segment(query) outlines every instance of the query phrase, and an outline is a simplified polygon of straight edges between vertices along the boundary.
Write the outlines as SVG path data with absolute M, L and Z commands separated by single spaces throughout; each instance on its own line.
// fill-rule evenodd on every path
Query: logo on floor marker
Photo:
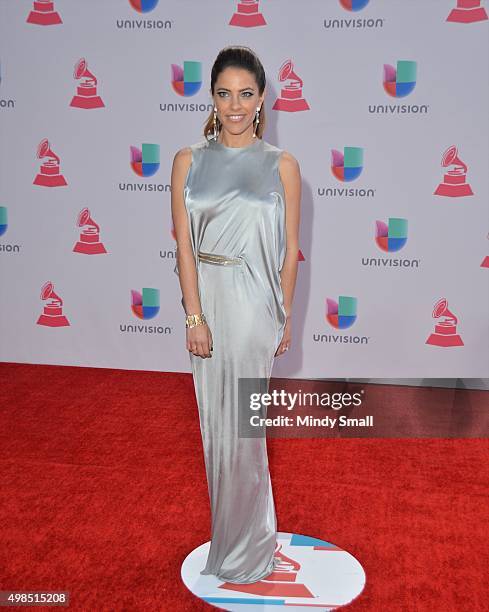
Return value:
M 332 610 L 337 607 L 348 604 L 362 592 L 366 580 L 365 573 L 360 563 L 351 554 L 329 542 L 305 535 L 279 532 L 277 536 L 277 544 L 275 552 L 276 566 L 273 572 L 265 578 L 254 583 L 242 584 L 224 582 L 213 575 L 201 575 L 200 570 L 204 567 L 210 546 L 208 542 L 195 549 L 187 556 L 182 565 L 181 574 L 183 582 L 192 593 L 206 602 L 224 610 L 234 611 L 243 610 L 247 612 L 277 612 L 277 608 L 293 606 L 302 608 L 309 607 L 313 610 Z

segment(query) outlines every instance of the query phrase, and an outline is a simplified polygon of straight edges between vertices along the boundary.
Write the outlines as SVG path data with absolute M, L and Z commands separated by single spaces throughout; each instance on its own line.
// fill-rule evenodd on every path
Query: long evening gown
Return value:
M 212 517 L 211 543 L 206 565 L 200 574 L 215 574 L 220 580 L 236 583 L 251 583 L 267 576 L 274 570 L 277 526 L 269 469 L 265 434 L 257 438 L 238 437 L 238 377 L 267 379 L 268 386 L 275 353 L 283 335 L 286 319 L 279 273 L 283 264 L 286 246 L 284 193 L 278 167 L 281 150 L 257 137 L 249 146 L 233 148 L 212 140 L 191 145 L 192 161 L 185 181 L 184 196 L 197 268 L 200 301 L 213 338 L 212 358 L 190 356 L 199 415 Z

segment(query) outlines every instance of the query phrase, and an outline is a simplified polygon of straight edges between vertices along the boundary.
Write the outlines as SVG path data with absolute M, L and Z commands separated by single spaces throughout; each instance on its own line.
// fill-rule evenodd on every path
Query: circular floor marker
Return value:
M 252 584 L 239 584 L 223 582 L 213 575 L 201 575 L 200 571 L 205 565 L 210 545 L 209 541 L 193 550 L 185 559 L 181 568 L 181 577 L 186 587 L 197 597 L 221 610 L 255 612 L 277 612 L 282 607 L 291 612 L 325 612 L 351 603 L 362 591 L 365 585 L 366 577 L 363 568 L 354 556 L 331 543 L 306 535 L 278 532 L 277 537 L 277 547 L 275 555 L 278 561 L 275 571 L 268 577 Z

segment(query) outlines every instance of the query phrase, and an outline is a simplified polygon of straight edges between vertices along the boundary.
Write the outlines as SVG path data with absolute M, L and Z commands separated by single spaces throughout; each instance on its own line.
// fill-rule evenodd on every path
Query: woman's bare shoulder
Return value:
M 295 157 L 288 151 L 284 150 L 280 156 L 279 165 L 279 170 L 281 177 L 284 182 L 289 182 L 300 181 L 300 175 L 301 173 L 299 163 Z
M 295 170 L 299 169 L 299 164 L 296 158 L 288 151 L 284 150 L 280 157 L 280 165 L 286 170 Z
M 174 158 L 174 162 L 178 163 L 179 164 L 185 164 L 185 162 L 190 161 L 192 157 L 192 150 L 191 146 L 187 146 L 180 149 L 176 152 Z
M 172 171 L 173 175 L 183 179 L 189 169 L 192 162 L 192 148 L 190 146 L 179 149 L 176 153 L 173 160 L 173 167 Z

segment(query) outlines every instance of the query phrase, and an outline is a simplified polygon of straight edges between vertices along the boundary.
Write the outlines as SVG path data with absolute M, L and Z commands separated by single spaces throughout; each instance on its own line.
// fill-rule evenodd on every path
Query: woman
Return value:
M 200 574 L 212 574 L 225 582 L 252 583 L 271 574 L 274 569 L 277 525 L 269 471 L 265 437 L 238 437 L 238 378 L 260 378 L 269 381 L 274 358 L 290 348 L 292 303 L 297 273 L 301 181 L 299 166 L 294 157 L 263 140 L 264 118 L 265 73 L 258 57 L 247 47 L 227 47 L 218 54 L 211 72 L 211 91 L 215 107 L 204 128 L 205 141 L 180 150 L 174 157 L 171 182 L 173 220 L 177 243 L 177 267 L 186 315 L 186 344 L 189 351 L 198 406 L 212 516 L 211 543 L 206 565 Z

